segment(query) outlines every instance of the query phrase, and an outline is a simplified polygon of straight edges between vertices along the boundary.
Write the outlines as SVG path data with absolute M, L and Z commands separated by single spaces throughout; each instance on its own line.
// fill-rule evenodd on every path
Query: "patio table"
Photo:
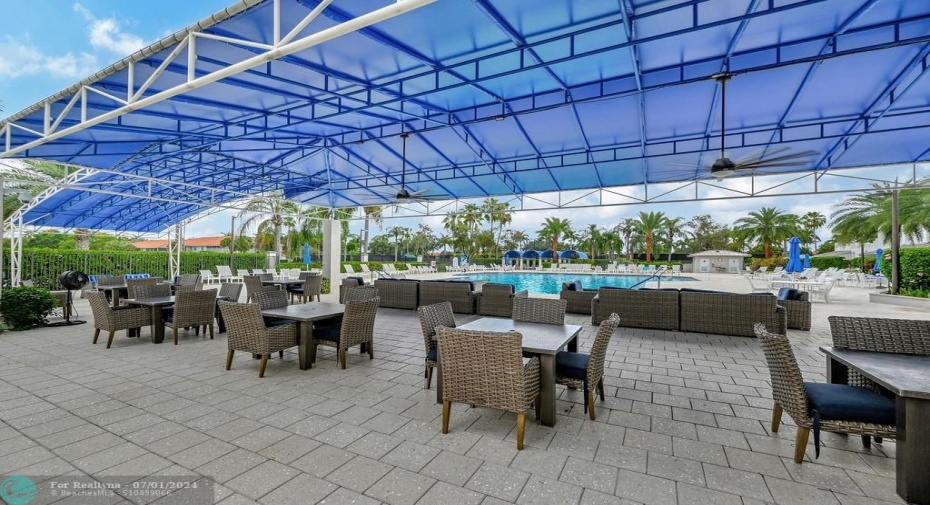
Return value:
M 328 303 L 321 303 L 288 305 L 287 307 L 263 310 L 261 315 L 282 319 L 292 320 L 298 322 L 299 338 L 299 368 L 303 370 L 310 369 L 316 358 L 316 346 L 312 345 L 312 331 L 314 322 L 324 320 L 336 318 L 343 315 L 345 311 L 345 305 L 337 303 Z
M 268 286 L 275 286 L 282 287 L 286 288 L 293 285 L 302 285 L 305 281 L 298 279 L 275 279 L 273 280 L 263 280 L 261 285 Z
M 112 306 L 115 308 L 119 307 L 121 296 L 128 293 L 128 285 L 124 283 L 123 284 L 107 285 L 100 285 L 96 286 L 96 290 L 104 291 L 105 293 L 109 292 Z
M 152 320 L 151 337 L 153 343 L 159 344 L 164 341 L 165 330 L 165 326 L 162 312 L 162 308 L 175 305 L 176 296 L 169 296 L 167 297 L 162 297 L 142 299 L 127 299 L 126 302 L 130 305 L 145 306 L 150 307 Z M 217 300 L 228 300 L 227 296 L 217 296 Z M 222 323 L 217 323 L 222 327 Z M 217 331 L 221 333 L 224 331 Z
M 829 347 L 820 347 L 826 356 L 827 380 L 832 383 L 847 383 L 847 374 L 850 369 L 855 370 L 895 395 L 896 403 L 896 491 L 903 499 L 911 503 L 930 505 L 930 481 L 927 477 L 927 472 L 930 467 L 930 416 L 930 356 L 840 349 Z
M 458 327 L 458 329 L 475 331 L 496 332 L 516 331 L 522 335 L 522 348 L 524 353 L 538 354 L 540 361 L 540 420 L 543 425 L 554 426 L 556 421 L 555 354 L 566 348 L 573 352 L 577 351 L 577 338 L 581 330 L 580 325 L 555 325 L 517 321 L 507 318 L 483 317 Z M 442 388 L 441 355 L 437 357 L 438 376 L 437 381 L 437 403 L 442 402 Z

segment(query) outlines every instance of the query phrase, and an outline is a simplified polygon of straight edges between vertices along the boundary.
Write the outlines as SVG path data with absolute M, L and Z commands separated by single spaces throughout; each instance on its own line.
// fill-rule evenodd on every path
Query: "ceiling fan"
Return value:
M 411 191 L 405 182 L 406 164 L 406 145 L 409 134 L 405 132 L 400 134 L 402 141 L 402 159 L 400 179 L 400 187 L 396 193 L 380 193 L 385 197 L 394 199 L 399 203 L 404 203 L 414 201 L 430 200 L 436 198 L 423 191 Z
M 725 150 L 726 128 L 726 84 L 734 75 L 729 72 L 721 72 L 710 77 L 720 84 L 721 92 L 721 110 L 720 155 L 709 168 L 709 174 L 718 179 L 723 179 L 734 174 L 738 171 L 777 167 L 787 167 L 802 166 L 808 164 L 813 156 L 817 155 L 817 151 L 809 150 L 794 152 L 786 152 L 792 149 L 786 146 L 772 149 L 766 149 L 743 158 L 732 160 L 727 156 Z

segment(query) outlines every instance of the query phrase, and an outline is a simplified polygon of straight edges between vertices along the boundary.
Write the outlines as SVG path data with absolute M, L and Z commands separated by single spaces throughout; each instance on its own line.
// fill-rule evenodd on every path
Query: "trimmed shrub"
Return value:
M 784 267 L 787 263 L 787 257 L 772 257 L 770 258 L 753 258 L 750 263 L 751 268 L 755 271 L 764 266 L 771 268 L 778 266 Z
M 30 329 L 47 323 L 47 317 L 58 305 L 58 300 L 51 294 L 49 290 L 38 287 L 15 287 L 5 289 L 0 300 L 0 312 L 7 326 L 14 331 Z
M 904 248 L 899 251 L 901 272 L 900 287 L 901 294 L 924 297 L 930 296 L 930 248 Z M 887 255 L 880 269 L 885 277 L 891 278 L 891 262 Z
M 812 267 L 818 268 L 820 270 L 825 270 L 829 268 L 847 268 L 849 262 L 845 258 L 837 256 L 832 256 L 828 257 L 811 257 L 810 261 Z

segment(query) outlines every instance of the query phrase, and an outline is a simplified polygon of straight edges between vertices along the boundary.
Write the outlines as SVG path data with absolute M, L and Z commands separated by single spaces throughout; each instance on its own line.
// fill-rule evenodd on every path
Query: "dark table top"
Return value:
M 827 347 L 819 348 L 828 356 L 848 367 L 855 370 L 899 396 L 924 399 L 930 400 L 930 356 L 850 350 Z
M 125 302 L 132 305 L 149 306 L 165 306 L 174 305 L 176 301 L 176 296 L 169 296 L 167 297 L 161 297 L 141 299 L 126 299 Z M 225 296 L 217 296 L 216 300 L 228 300 L 229 297 Z
M 500 318 L 484 317 L 457 327 L 460 329 L 478 331 L 504 332 L 513 330 L 520 333 L 523 339 L 522 344 L 524 351 L 540 354 L 554 354 L 561 350 L 565 345 L 580 333 L 582 327 L 578 325 L 555 325 L 517 321 L 507 318 Z
M 277 279 L 273 280 L 263 280 L 262 283 L 264 285 L 288 285 L 303 284 L 305 281 L 298 279 Z
M 330 318 L 337 316 L 343 315 L 345 311 L 345 305 L 337 303 L 318 303 L 296 304 L 281 308 L 263 310 L 261 315 L 304 322 L 313 321 Z

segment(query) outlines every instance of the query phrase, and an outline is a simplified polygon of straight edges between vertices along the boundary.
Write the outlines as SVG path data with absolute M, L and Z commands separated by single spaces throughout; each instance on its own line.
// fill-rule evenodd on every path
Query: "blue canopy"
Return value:
M 793 237 L 789 240 L 788 261 L 784 271 L 791 273 L 795 273 L 802 272 L 804 269 L 801 261 L 800 246 L 800 239 L 797 237 Z
M 539 258 L 544 259 L 553 259 L 553 251 L 551 250 L 543 250 L 545 251 L 540 251 L 539 256 Z
M 484 0 L 425 3 L 418 0 L 334 0 L 313 23 L 285 45 L 277 42 L 321 3 L 309 0 L 243 0 L 106 68 L 0 122 L 0 155 L 40 158 L 96 169 L 75 171 L 66 185 L 36 199 L 23 216 L 26 225 L 153 232 L 219 205 L 233 207 L 244 197 L 266 193 L 328 208 L 394 204 L 399 189 L 452 199 L 617 187 L 708 178 L 722 146 L 733 160 L 758 152 L 816 153 L 798 162 L 733 174 L 793 173 L 930 160 L 929 79 L 920 78 L 930 51 L 930 2 L 906 0 L 804 0 L 777 2 L 669 0 Z M 308 38 L 380 9 L 407 12 L 314 45 Z M 711 77 L 725 70 L 734 73 L 727 87 L 726 145 L 721 146 L 721 86 Z M 204 34 L 185 47 L 193 31 Z M 414 132 L 402 143 L 401 133 Z
M 528 251 L 523 251 L 522 256 L 523 258 L 528 259 L 536 259 L 540 257 L 540 253 L 539 251 L 531 250 L 526 250 Z
M 563 259 L 588 259 L 588 255 L 584 252 L 573 250 L 563 251 L 559 252 L 559 257 Z
M 311 249 L 309 244 L 305 243 L 303 246 L 303 263 L 308 266 L 312 263 L 312 258 Z
M 520 258 L 523 256 L 524 252 L 515 250 L 511 250 L 504 253 L 504 258 L 507 259 L 513 259 Z
M 875 251 L 876 259 L 873 267 L 873 271 L 877 272 L 881 272 L 881 267 L 884 253 L 883 249 L 879 248 Z

